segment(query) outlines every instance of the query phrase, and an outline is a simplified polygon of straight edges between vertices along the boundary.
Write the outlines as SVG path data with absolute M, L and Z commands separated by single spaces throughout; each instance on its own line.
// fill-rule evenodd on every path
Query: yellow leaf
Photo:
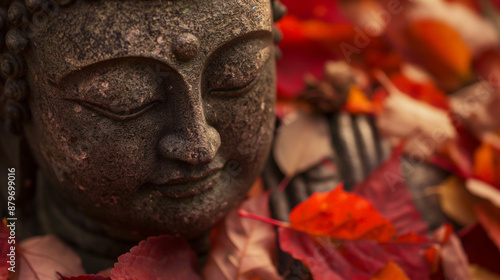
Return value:
M 465 226 L 473 223 L 477 221 L 477 218 L 474 211 L 474 204 L 478 202 L 478 198 L 477 198 L 467 190 L 464 181 L 454 176 L 451 176 L 443 182 L 437 189 L 437 191 L 440 196 L 440 201 L 441 207 L 445 214 L 461 225 Z
M 472 280 L 496 280 L 500 279 L 500 275 L 495 274 L 486 269 L 476 265 L 471 265 L 470 268 L 470 273 L 472 277 Z

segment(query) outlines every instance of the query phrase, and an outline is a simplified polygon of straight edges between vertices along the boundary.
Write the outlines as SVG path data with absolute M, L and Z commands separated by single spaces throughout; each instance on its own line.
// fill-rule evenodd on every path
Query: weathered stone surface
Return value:
M 100 233 L 122 240 L 138 241 L 148 236 L 163 234 L 177 235 L 190 239 L 202 236 L 233 207 L 239 203 L 262 170 L 270 149 L 274 129 L 275 73 L 271 0 L 203 1 L 159 1 L 111 0 L 107 1 L 60 1 L 49 6 L 31 0 L 24 9 L 21 1 L 4 7 L 16 31 L 8 40 L 9 48 L 23 54 L 18 66 L 5 63 L 4 72 L 23 67 L 16 81 L 27 81 L 26 95 L 15 101 L 28 109 L 30 118 L 24 121 L 20 131 L 28 141 L 29 148 L 52 196 L 43 199 L 53 199 L 71 220 L 79 219 L 84 228 L 99 229 Z M 5 150 L 9 150 L 8 144 L 18 139 L 2 130 L 2 140 Z M 65 226 L 45 226 L 64 236 Z M 8 97 L 1 95 L 0 105 L 6 104 Z M 4 122 L 18 122 L 1 117 Z

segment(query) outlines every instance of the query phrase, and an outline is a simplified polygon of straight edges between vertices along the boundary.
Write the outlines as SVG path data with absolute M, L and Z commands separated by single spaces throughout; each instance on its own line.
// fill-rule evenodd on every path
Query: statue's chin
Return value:
M 251 172 L 244 172 L 232 177 L 227 171 L 223 170 L 213 175 L 199 181 L 162 187 L 146 185 L 133 193 L 115 199 L 111 199 L 91 193 L 91 191 L 81 192 L 79 196 L 72 192 L 66 193 L 62 199 L 68 207 L 88 217 L 103 228 L 109 236 L 130 241 L 139 241 L 149 236 L 156 236 L 165 234 L 182 237 L 188 239 L 196 238 L 204 234 L 241 202 L 261 171 L 257 166 L 252 166 L 256 168 Z

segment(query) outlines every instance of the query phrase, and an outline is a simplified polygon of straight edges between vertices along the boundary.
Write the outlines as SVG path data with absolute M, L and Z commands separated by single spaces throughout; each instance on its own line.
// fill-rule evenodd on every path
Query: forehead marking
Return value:
M 177 36 L 173 45 L 173 51 L 177 59 L 184 61 L 188 61 L 194 58 L 198 53 L 200 45 L 198 38 L 194 35 L 190 33 L 182 33 Z

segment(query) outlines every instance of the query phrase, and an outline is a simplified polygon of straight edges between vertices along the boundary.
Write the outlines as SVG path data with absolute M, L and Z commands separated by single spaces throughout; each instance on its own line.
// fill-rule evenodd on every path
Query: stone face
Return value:
M 30 26 L 29 49 L 23 54 L 26 64 L 26 80 L 30 89 L 27 101 L 31 119 L 24 123 L 24 134 L 39 167 L 48 180 L 53 191 L 75 209 L 112 229 L 114 235 L 131 240 L 153 235 L 166 234 L 195 238 L 207 231 L 233 207 L 239 203 L 262 170 L 271 145 L 274 127 L 275 71 L 271 4 L 269 0 L 212 1 L 185 0 L 180 1 L 79 1 L 56 9 L 45 24 Z

